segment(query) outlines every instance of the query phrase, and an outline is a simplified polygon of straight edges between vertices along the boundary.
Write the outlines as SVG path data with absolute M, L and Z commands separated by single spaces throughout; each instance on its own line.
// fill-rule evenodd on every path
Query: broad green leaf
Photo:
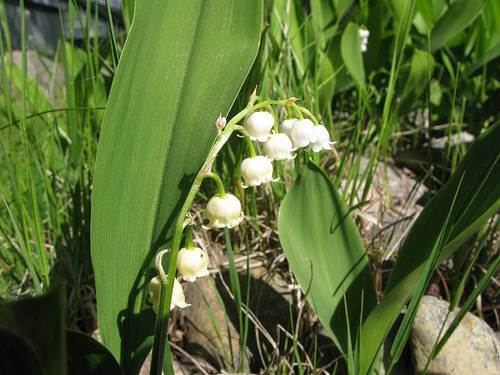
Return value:
M 4 374 L 2 369 L 12 368 L 18 371 L 11 373 L 44 374 L 66 374 L 66 362 L 65 317 L 65 299 L 64 288 L 60 285 L 56 285 L 44 295 L 37 297 L 23 299 L 8 303 L 0 303 L 0 373 Z M 33 370 L 38 366 L 37 372 Z
M 333 0 L 334 6 L 335 4 L 335 9 L 337 13 L 337 18 L 343 18 L 348 10 L 352 5 L 353 4 L 353 0 Z
M 360 236 L 348 210 L 330 180 L 318 166 L 310 162 L 304 168 L 301 174 L 285 197 L 280 210 L 278 224 L 280 240 L 292 270 L 300 285 L 329 335 L 345 354 L 348 350 L 348 328 L 352 334 L 352 343 L 358 332 L 361 314 L 366 315 L 376 303 L 374 287 L 367 259 Z M 345 303 L 348 309 L 346 317 Z
M 150 308 L 142 309 L 145 301 L 143 294 L 146 281 L 152 275 L 146 276 L 152 256 L 159 246 L 168 243 L 170 229 L 194 176 L 203 162 L 216 133 L 215 122 L 219 114 L 228 112 L 251 66 L 257 52 L 262 22 L 262 2 L 224 0 L 216 1 L 189 0 L 180 2 L 172 0 L 138 0 L 135 5 L 134 20 L 118 66 L 105 113 L 96 162 L 93 190 L 92 215 L 92 255 L 96 285 L 98 318 L 104 343 L 117 359 L 121 352 L 134 357 L 135 352 L 148 353 L 142 345 L 147 337 L 151 335 L 154 316 Z M 128 357 L 121 357 L 121 362 L 130 365 Z
M 365 87 L 365 73 L 361 49 L 358 25 L 351 22 L 348 24 L 343 33 L 341 41 L 341 52 L 342 58 L 347 69 L 359 87 L 360 86 L 364 91 Z
M 127 28 L 128 29 L 129 29 L 132 23 L 134 14 L 135 0 L 122 0 L 122 13 L 125 24 Z
M 383 341 L 405 304 L 412 295 L 420 280 L 427 259 L 437 241 L 448 216 L 449 211 L 453 207 L 448 224 L 451 232 L 440 254 L 438 263 L 452 255 L 454 251 L 476 232 L 485 221 L 500 208 L 500 191 L 497 184 L 500 179 L 500 146 L 498 142 L 500 138 L 500 126 L 497 125 L 485 133 L 472 145 L 456 171 L 433 199 L 428 203 L 411 229 L 401 249 L 396 263 L 391 273 L 385 295 L 381 302 L 370 314 L 363 325 L 360 344 L 361 362 L 361 374 L 366 374 L 371 366 Z M 454 206 L 453 201 L 458 190 L 458 194 Z M 463 175 L 463 184 L 459 184 Z
M 436 23 L 430 35 L 430 46 L 431 52 L 434 52 L 442 47 L 454 36 L 463 30 L 479 15 L 482 9 L 485 4 L 486 0 L 460 0 L 452 3 L 444 14 Z
M 123 374 L 122 370 L 111 353 L 101 344 L 91 337 L 79 332 L 66 330 L 67 348 L 68 367 L 70 375 L 119 375 Z

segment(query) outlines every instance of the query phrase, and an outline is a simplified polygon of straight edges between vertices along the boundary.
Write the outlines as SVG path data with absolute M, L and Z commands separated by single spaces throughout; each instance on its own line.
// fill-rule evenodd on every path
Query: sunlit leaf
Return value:
M 330 180 L 320 168 L 311 162 L 309 162 L 286 196 L 280 209 L 278 225 L 280 238 L 287 259 L 296 278 L 329 335 L 341 350 L 348 352 L 348 328 L 353 338 L 357 335 L 362 311 L 366 315 L 376 303 L 375 292 L 366 254 L 360 236 L 348 210 Z M 346 317 L 345 302 L 348 308 Z
M 444 46 L 450 39 L 468 26 L 480 13 L 487 0 L 460 0 L 452 3 L 444 14 L 436 23 L 431 32 L 430 39 L 430 47 L 432 52 L 433 52 Z
M 258 2 L 224 0 L 218 1 L 191 0 L 187 1 L 142 0 L 136 2 L 134 20 L 122 53 L 107 105 L 97 156 L 93 189 L 92 222 L 92 257 L 96 282 L 98 318 L 104 343 L 117 359 L 123 352 L 133 357 L 147 352 L 142 345 L 147 337 L 151 335 L 154 316 L 150 309 L 142 310 L 146 300 L 142 295 L 152 254 L 159 246 L 168 242 L 170 229 L 194 176 L 205 158 L 216 133 L 215 122 L 219 114 L 228 112 L 251 66 L 258 49 L 262 18 L 262 3 Z M 121 362 L 128 365 L 130 358 L 121 358 Z

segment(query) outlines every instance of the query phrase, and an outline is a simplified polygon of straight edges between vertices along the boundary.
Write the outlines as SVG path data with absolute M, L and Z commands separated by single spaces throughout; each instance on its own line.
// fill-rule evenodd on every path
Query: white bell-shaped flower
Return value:
M 293 145 L 295 149 L 298 148 L 305 147 L 312 143 L 316 141 L 316 137 L 315 126 L 311 120 L 307 119 L 300 120 L 296 120 L 293 125 L 291 133 Z
M 292 118 L 290 119 L 286 119 L 281 122 L 279 126 L 279 130 L 280 132 L 286 134 L 291 140 L 292 138 L 291 134 L 294 122 L 298 120 L 296 118 Z
M 181 274 L 183 280 L 191 282 L 195 282 L 197 278 L 207 276 L 209 275 L 208 268 L 208 257 L 205 251 L 200 248 L 194 247 L 189 248 L 183 248 L 179 250 L 177 261 L 177 268 Z
M 232 228 L 238 225 L 244 219 L 244 215 L 242 211 L 241 204 L 237 197 L 227 192 L 224 196 L 215 195 L 208 201 L 205 212 L 205 216 L 209 221 L 208 227 L 223 228 L 225 227 Z
M 255 112 L 248 116 L 244 123 L 244 127 L 250 139 L 254 141 L 265 142 L 269 138 L 270 132 L 274 125 L 274 118 L 271 113 L 266 111 L 260 112 Z
M 170 310 L 172 310 L 176 307 L 183 308 L 189 307 L 191 305 L 185 302 L 185 296 L 182 287 L 178 280 L 174 278 L 174 285 L 173 290 L 170 307 Z M 157 314 L 160 300 L 160 294 L 161 282 L 158 276 L 151 279 L 148 286 L 149 294 L 149 299 L 153 306 L 153 311 Z
M 267 142 L 265 142 L 263 146 L 264 152 L 267 158 L 271 160 L 285 160 L 292 159 L 295 157 L 292 153 L 293 146 L 291 140 L 286 134 L 282 133 L 278 133 L 271 135 Z
M 249 186 L 258 186 L 264 183 L 268 182 L 273 181 L 272 172 L 273 174 L 273 168 L 271 160 L 264 156 L 260 155 L 244 159 L 241 165 L 241 174 L 246 183 L 241 185 L 245 188 Z
M 332 145 L 336 142 L 332 142 L 330 139 L 330 135 L 328 131 L 324 125 L 318 125 L 314 127 L 315 137 L 315 141 L 310 144 L 311 147 L 314 152 L 318 152 L 322 150 L 332 150 Z

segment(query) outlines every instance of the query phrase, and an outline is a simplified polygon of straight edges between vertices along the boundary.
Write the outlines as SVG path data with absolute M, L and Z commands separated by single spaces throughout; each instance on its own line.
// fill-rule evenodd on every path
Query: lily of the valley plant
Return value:
M 155 263 L 159 276 L 152 278 L 149 286 L 150 300 L 157 315 L 155 330 L 152 364 L 156 369 L 156 373 L 161 374 L 169 313 L 175 307 L 184 308 L 189 306 L 177 276 L 184 281 L 193 282 L 198 278 L 208 275 L 208 254 L 200 248 L 194 246 L 192 233 L 194 224 L 189 216 L 191 204 L 204 179 L 211 178 L 217 186 L 217 194 L 210 198 L 203 213 L 209 224 L 201 225 L 205 229 L 213 229 L 232 228 L 240 224 L 244 218 L 241 204 L 237 197 L 226 190 L 220 177 L 212 171 L 212 165 L 223 146 L 236 130 L 244 139 L 248 148 L 248 157 L 241 162 L 242 187 L 255 187 L 278 180 L 273 177 L 273 160 L 285 161 L 293 159 L 298 148 L 308 148 L 315 152 L 333 149 L 328 130 L 316 120 L 310 111 L 296 103 L 296 98 L 261 101 L 254 93 L 244 109 L 227 122 L 225 118 L 219 118 L 216 123 L 219 133 L 211 149 L 205 162 L 196 177 L 180 212 L 176 225 L 171 249 L 163 250 L 157 254 Z M 278 118 L 276 109 L 285 109 L 284 113 L 294 113 L 297 118 L 285 118 L 278 126 Z M 162 267 L 162 257 L 170 251 L 170 259 L 167 273 Z M 258 155 L 253 141 L 261 144 L 264 155 Z M 185 245 L 180 249 L 183 233 L 185 232 Z

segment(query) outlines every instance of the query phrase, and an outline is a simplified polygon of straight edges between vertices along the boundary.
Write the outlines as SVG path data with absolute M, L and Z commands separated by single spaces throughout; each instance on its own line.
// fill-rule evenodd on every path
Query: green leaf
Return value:
M 480 14 L 482 9 L 486 2 L 486 0 L 460 0 L 452 3 L 444 14 L 437 22 L 431 32 L 430 39 L 430 44 L 431 52 L 434 52 L 442 47 L 454 36 L 463 30 Z
M 111 353 L 101 344 L 91 337 L 79 332 L 66 330 L 67 344 L 68 368 L 71 375 L 119 375 L 123 374 L 122 370 Z
M 56 285 L 48 291 L 48 293 L 39 297 L 28 298 L 8 303 L 0 303 L 0 352 L 0 368 L 9 374 L 38 374 L 57 375 L 66 373 L 66 344 L 64 327 L 65 323 L 65 299 L 64 288 L 60 285 Z M 9 373 L 7 369 L 16 370 Z
M 304 168 L 301 174 L 285 197 L 280 210 L 278 224 L 280 239 L 288 261 L 296 278 L 329 335 L 343 352 L 347 353 L 349 345 L 349 329 L 353 338 L 357 336 L 362 312 L 365 316 L 376 303 L 375 291 L 367 259 L 360 236 L 348 210 L 330 180 L 318 166 L 310 162 Z M 345 302 L 348 308 L 346 315 Z
M 500 41 L 498 44 L 486 52 L 486 53 L 483 57 L 479 59 L 467 69 L 466 75 L 468 76 L 470 75 L 486 64 L 500 56 Z
M 168 242 L 170 230 L 195 174 L 202 164 L 216 133 L 215 122 L 219 114 L 228 112 L 251 66 L 257 52 L 262 22 L 262 2 L 236 1 L 229 0 L 211 1 L 192 0 L 184 1 L 136 1 L 134 20 L 119 62 L 106 110 L 99 144 L 94 177 L 92 211 L 92 255 L 96 285 L 98 318 L 104 343 L 117 359 L 121 353 L 127 354 L 120 359 L 126 366 L 132 366 L 128 360 L 141 361 L 133 355 L 148 353 L 142 345 L 152 333 L 154 315 L 146 304 L 143 294 L 145 284 L 151 276 L 146 274 L 155 251 Z
M 360 86 L 364 91 L 365 87 L 365 72 L 364 68 L 359 35 L 359 26 L 351 22 L 350 22 L 345 29 L 342 35 L 341 44 L 341 53 L 345 66 L 359 87 Z
M 486 220 L 500 208 L 500 191 L 497 184 L 500 179 L 500 146 L 498 142 L 500 138 L 500 126 L 496 125 L 479 138 L 471 147 L 457 170 L 432 200 L 428 203 L 411 229 L 401 249 L 396 263 L 391 273 L 385 295 L 381 302 L 371 313 L 363 324 L 360 346 L 361 354 L 361 374 L 367 374 L 385 337 L 399 315 L 406 302 L 413 294 L 423 275 L 425 264 L 439 238 L 443 227 L 448 219 L 450 233 L 438 259 L 437 265 L 447 258 L 484 224 Z M 458 194 L 454 206 L 453 201 L 458 190 Z M 463 185 L 459 185 L 463 175 Z

